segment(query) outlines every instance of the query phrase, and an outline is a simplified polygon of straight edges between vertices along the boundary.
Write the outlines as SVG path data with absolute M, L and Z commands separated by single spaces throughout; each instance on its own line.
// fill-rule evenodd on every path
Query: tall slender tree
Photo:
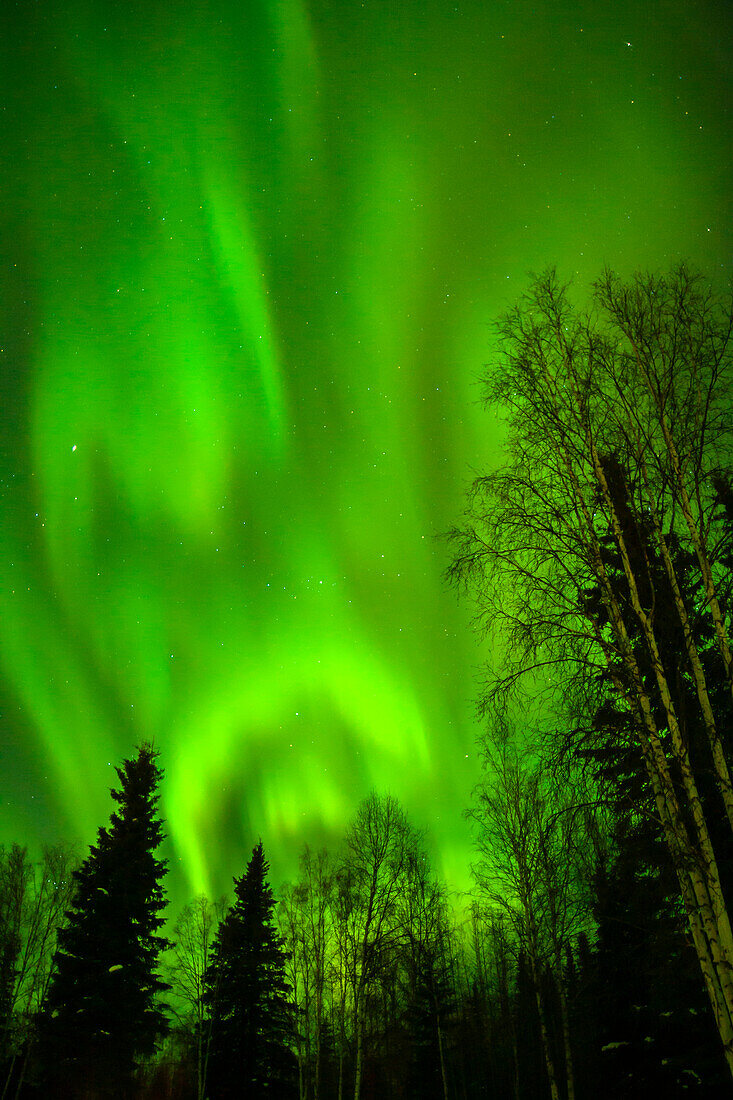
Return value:
M 14 844 L 8 853 L 0 853 L 0 1048 L 2 1052 L 3 1072 L 0 1076 L 0 1100 L 20 1095 L 27 1067 L 32 1061 L 40 1008 L 47 993 L 59 926 L 73 896 L 72 868 L 75 861 L 71 850 L 62 845 L 45 848 L 40 863 L 32 862 L 25 849 Z
M 116 770 L 121 786 L 110 793 L 119 809 L 112 813 L 109 827 L 100 828 L 96 844 L 74 874 L 75 894 L 65 927 L 59 932 L 53 973 L 45 1006 L 41 1040 L 46 1096 L 78 1098 L 90 1096 L 125 1098 L 135 1095 L 135 1073 L 142 1060 L 152 1055 L 167 1025 L 160 996 L 168 987 L 158 975 L 158 955 L 169 943 L 159 934 L 165 897 L 162 881 L 166 864 L 154 855 L 165 834 L 157 812 L 158 788 L 162 775 L 155 748 L 145 743 Z
M 290 1045 L 293 1037 L 294 1011 L 285 972 L 288 957 L 274 921 L 275 900 L 267 878 L 269 867 L 260 841 L 255 848 L 244 875 L 235 881 L 235 902 L 221 921 L 214 942 L 205 980 L 207 1005 L 211 1016 L 211 1041 L 208 1078 L 211 1094 L 221 1098 L 234 1097 L 251 1099 L 263 1097 L 288 1098 L 296 1095 L 296 1067 Z
M 521 751 L 504 729 L 484 738 L 482 745 L 487 776 L 476 792 L 476 804 L 470 814 L 477 826 L 477 845 L 480 857 L 473 869 L 479 889 L 508 918 L 526 963 L 534 993 L 551 1098 L 557 1100 L 565 1092 L 569 1100 L 575 1100 L 574 1075 L 563 958 L 573 935 L 583 929 L 583 915 L 579 897 L 573 897 L 572 817 L 536 761 L 525 751 Z M 565 1089 L 552 1038 L 550 1001 L 558 1001 L 563 1043 Z
M 196 1069 L 196 1100 L 204 1100 L 211 1031 L 211 1017 L 206 1011 L 205 1000 L 206 991 L 205 977 L 218 921 L 226 906 L 223 898 L 213 902 L 204 895 L 198 895 L 183 908 L 173 928 L 174 943 L 166 969 L 166 977 L 170 980 L 173 1013 L 178 1019 L 185 1035 L 189 1036 Z
M 733 835 L 732 753 L 723 695 L 733 689 L 729 608 L 729 529 L 720 521 L 721 489 L 730 482 L 733 309 L 683 266 L 667 277 L 637 276 L 626 284 L 608 272 L 595 285 L 595 313 L 579 312 L 552 272 L 536 281 L 529 294 L 499 324 L 504 356 L 487 375 L 487 393 L 509 414 L 508 461 L 504 468 L 476 482 L 467 525 L 457 535 L 459 549 L 451 575 L 476 582 L 480 618 L 488 628 L 505 633 L 504 665 L 491 680 L 489 703 L 505 703 L 519 684 L 544 682 L 564 726 L 596 712 L 600 695 L 611 696 L 628 719 L 659 825 L 670 853 L 702 975 L 730 1071 L 733 1076 L 733 935 L 722 859 Z M 669 646 L 671 624 L 659 611 L 669 609 L 680 645 Z M 692 714 L 702 734 L 699 745 L 691 745 Z
M 408 857 L 415 847 L 416 837 L 404 811 L 396 799 L 390 795 L 381 796 L 374 791 L 358 805 L 355 817 L 348 831 L 342 856 L 341 887 L 350 897 L 346 910 L 347 938 L 351 941 L 349 955 L 349 981 L 354 1013 L 355 1049 L 354 1100 L 360 1100 L 363 1080 L 366 1028 L 365 1010 L 371 987 L 380 978 L 380 973 L 393 950 L 403 939 L 403 927 L 400 903 L 407 880 Z
M 315 854 L 306 844 L 300 858 L 300 877 L 294 885 L 286 884 L 282 891 L 279 912 L 279 923 L 290 956 L 288 974 L 298 1012 L 297 1054 L 299 1065 L 299 1084 L 301 1100 L 307 1096 L 320 1100 L 324 1038 L 329 1040 L 325 1028 L 326 1021 L 327 973 L 332 952 L 329 943 L 332 926 L 331 908 L 334 888 L 334 870 L 327 851 L 323 849 Z
M 443 886 L 432 872 L 426 852 L 415 846 L 407 855 L 406 882 L 402 906 L 404 937 L 402 968 L 405 972 L 406 1020 L 412 1047 L 412 1063 L 410 1074 L 414 1094 L 424 1098 L 433 1097 L 449 1100 L 447 1025 L 455 1004 L 450 973 L 450 942 L 447 900 Z

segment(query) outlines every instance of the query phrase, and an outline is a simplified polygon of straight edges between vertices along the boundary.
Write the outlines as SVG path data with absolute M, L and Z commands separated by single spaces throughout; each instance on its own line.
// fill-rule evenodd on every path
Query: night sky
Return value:
M 392 0 L 88 3 L 7 1 L 2 5 L 2 263 L 0 355 L 0 540 L 0 841 L 90 840 L 109 814 L 113 766 L 143 738 L 154 738 L 167 773 L 162 796 L 176 894 L 224 890 L 261 835 L 276 880 L 293 873 L 301 843 L 335 843 L 360 799 L 373 788 L 394 793 L 433 839 L 438 867 L 456 887 L 466 886 L 471 836 L 462 815 L 479 774 L 474 707 L 479 667 L 489 648 L 470 631 L 470 613 L 442 581 L 449 551 L 438 536 L 459 519 L 467 482 L 500 454 L 500 420 L 480 409 L 477 379 L 492 350 L 491 323 L 525 288 L 528 272 L 553 264 L 583 287 L 608 263 L 622 272 L 669 267 L 683 256 L 721 283 L 729 275 L 731 251 L 731 9 L 727 3 Z

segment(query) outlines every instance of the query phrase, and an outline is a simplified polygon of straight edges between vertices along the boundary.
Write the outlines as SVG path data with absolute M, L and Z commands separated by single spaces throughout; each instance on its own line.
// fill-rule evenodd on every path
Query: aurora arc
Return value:
M 716 273 L 729 261 L 730 134 L 725 105 L 731 77 L 711 23 L 727 17 L 721 6 L 570 4 L 319 3 L 279 2 L 110 5 L 77 1 L 4 11 L 2 447 L 2 645 L 3 841 L 91 835 L 108 814 L 108 771 L 140 739 L 154 737 L 167 772 L 162 805 L 179 892 L 223 890 L 261 835 L 277 875 L 292 873 L 301 842 L 334 841 L 368 789 L 390 790 L 431 834 L 439 865 L 452 884 L 466 885 L 471 841 L 461 813 L 476 777 L 472 700 L 482 651 L 442 578 L 447 552 L 436 537 L 455 520 L 470 473 L 496 458 L 499 423 L 480 410 L 475 380 L 488 353 L 491 321 L 522 289 L 527 271 L 553 263 L 582 284 L 606 262 L 622 270 L 668 265 L 682 255 Z

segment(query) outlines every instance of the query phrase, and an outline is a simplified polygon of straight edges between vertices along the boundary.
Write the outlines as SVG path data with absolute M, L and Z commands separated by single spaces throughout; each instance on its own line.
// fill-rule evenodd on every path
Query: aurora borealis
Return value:
M 724 4 L 497 2 L 158 2 L 42 2 L 3 9 L 2 408 L 1 841 L 91 837 L 108 816 L 112 768 L 141 738 L 155 738 L 166 774 L 162 805 L 179 892 L 224 890 L 261 835 L 276 878 L 293 871 L 299 847 L 337 839 L 359 800 L 374 786 L 398 796 L 417 825 L 429 828 L 440 867 L 452 884 L 465 886 L 471 839 L 462 813 L 478 775 L 472 701 L 483 650 L 443 576 L 448 551 L 437 537 L 457 519 L 471 474 L 499 456 L 499 422 L 479 408 L 476 380 L 490 351 L 492 319 L 523 290 L 528 272 L 551 264 L 583 285 L 607 263 L 622 271 L 669 266 L 683 256 L 715 278 L 728 278 L 731 252 L 730 11 Z

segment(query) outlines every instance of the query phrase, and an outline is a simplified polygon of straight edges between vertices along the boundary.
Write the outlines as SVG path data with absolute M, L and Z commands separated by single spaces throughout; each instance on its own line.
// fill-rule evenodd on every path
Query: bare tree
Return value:
M 365 1011 L 367 995 L 378 975 L 380 966 L 389 955 L 401 933 L 400 914 L 400 900 L 405 880 L 409 853 L 414 844 L 414 834 L 403 810 L 392 796 L 373 793 L 359 805 L 354 821 L 347 833 L 343 855 L 343 881 L 349 883 L 350 905 L 346 927 L 351 949 L 349 953 L 349 983 L 353 1001 L 355 1040 L 355 1067 L 354 1100 L 360 1100 L 363 1068 L 365 1032 Z
M 277 912 L 278 927 L 288 953 L 286 973 L 297 1015 L 295 1040 L 300 1100 L 305 1100 L 308 1094 L 310 1062 L 311 1028 L 311 995 L 310 972 L 305 910 L 307 902 L 306 893 L 299 884 L 285 883 L 281 889 Z
M 536 1001 L 542 1044 L 552 1100 L 560 1100 L 560 1080 L 550 1042 L 544 976 L 550 972 L 557 990 L 563 1043 L 567 1100 L 574 1100 L 575 1092 L 567 996 L 563 970 L 565 952 L 575 934 L 588 922 L 574 884 L 572 821 L 568 806 L 561 803 L 537 761 L 504 734 L 483 741 L 486 777 L 476 793 L 476 806 L 469 812 L 477 827 L 477 844 L 480 856 L 473 873 L 484 896 L 508 918 L 517 942 L 528 962 Z
M 40 862 L 33 863 L 25 850 L 14 844 L 9 851 L 0 853 L 0 943 L 3 956 L 3 994 L 2 1047 L 9 1068 L 0 1096 L 19 1095 L 36 1035 L 36 1022 L 48 988 L 57 933 L 73 895 L 72 869 L 77 861 L 72 851 L 64 845 L 44 848 Z
M 484 1025 L 485 1045 L 489 1060 L 487 1075 L 493 1086 L 495 1081 L 494 1048 L 501 1044 L 502 1034 L 511 1051 L 511 1057 L 505 1065 L 510 1074 L 512 1093 L 516 1100 L 521 1096 L 521 1065 L 526 1059 L 524 1050 L 520 1050 L 517 1022 L 516 992 L 514 979 L 520 951 L 513 927 L 503 907 L 494 905 L 482 892 L 482 900 L 475 896 L 464 911 L 463 920 L 457 931 L 460 935 L 457 972 L 460 998 L 464 1003 L 470 1002 L 472 991 L 474 995 L 473 1011 L 477 1022 L 480 1014 Z M 477 1006 L 482 1008 L 481 1014 L 476 1011 Z
M 720 523 L 720 496 L 730 481 L 731 310 L 683 267 L 667 278 L 637 277 L 626 285 L 608 272 L 595 286 L 596 314 L 578 312 L 552 273 L 542 278 L 499 326 L 504 356 L 487 377 L 487 397 L 502 404 L 509 418 L 508 465 L 475 483 L 466 526 L 454 535 L 458 549 L 451 576 L 474 584 L 481 624 L 504 638 L 504 664 L 491 673 L 485 703 L 499 707 L 529 679 L 543 687 L 557 711 L 572 719 L 593 713 L 602 695 L 610 696 L 628 719 L 676 872 L 701 969 L 730 1070 L 733 1075 L 733 935 L 710 824 L 718 809 L 701 789 L 703 775 L 711 775 L 713 792 L 733 828 L 733 793 L 730 776 L 729 707 L 713 688 L 731 681 L 731 655 L 726 603 L 725 560 L 730 551 L 728 529 Z
M 351 872 L 347 862 L 342 859 L 335 873 L 331 907 L 333 947 L 328 973 L 333 1031 L 337 1039 L 338 1053 L 338 1100 L 343 1100 L 344 1090 L 344 1068 L 350 1030 L 349 1021 L 354 1016 L 353 1005 L 353 978 L 357 970 L 356 958 L 359 942 L 358 931 L 359 909 L 356 899 L 358 890 L 356 878 Z
M 426 852 L 417 843 L 408 849 L 405 867 L 405 884 L 401 905 L 401 922 L 403 929 L 410 999 L 415 1000 L 422 988 L 429 999 L 436 1042 L 444 1100 L 448 1100 L 448 1076 L 444 1010 L 444 999 L 448 983 L 449 959 L 449 921 L 445 889 L 432 872 Z
M 331 932 L 334 871 L 326 849 L 314 854 L 306 844 L 300 859 L 300 876 L 295 885 L 287 884 L 282 891 L 279 912 L 280 928 L 290 955 L 288 975 L 299 1012 L 298 1053 L 300 1095 L 302 1100 L 312 1086 L 314 1100 L 319 1100 L 321 1088 L 321 1065 L 323 1030 L 326 1010 L 327 978 L 333 946 Z
M 206 1080 L 211 1031 L 211 1016 L 206 1012 L 204 977 L 210 958 L 211 947 L 220 921 L 226 909 L 226 901 L 223 897 L 214 903 L 204 895 L 200 895 L 184 906 L 173 928 L 173 944 L 167 959 L 166 976 L 171 988 L 173 1007 L 184 1025 L 191 1028 L 195 1045 L 197 1094 L 198 1100 L 203 1100 L 206 1095 Z

